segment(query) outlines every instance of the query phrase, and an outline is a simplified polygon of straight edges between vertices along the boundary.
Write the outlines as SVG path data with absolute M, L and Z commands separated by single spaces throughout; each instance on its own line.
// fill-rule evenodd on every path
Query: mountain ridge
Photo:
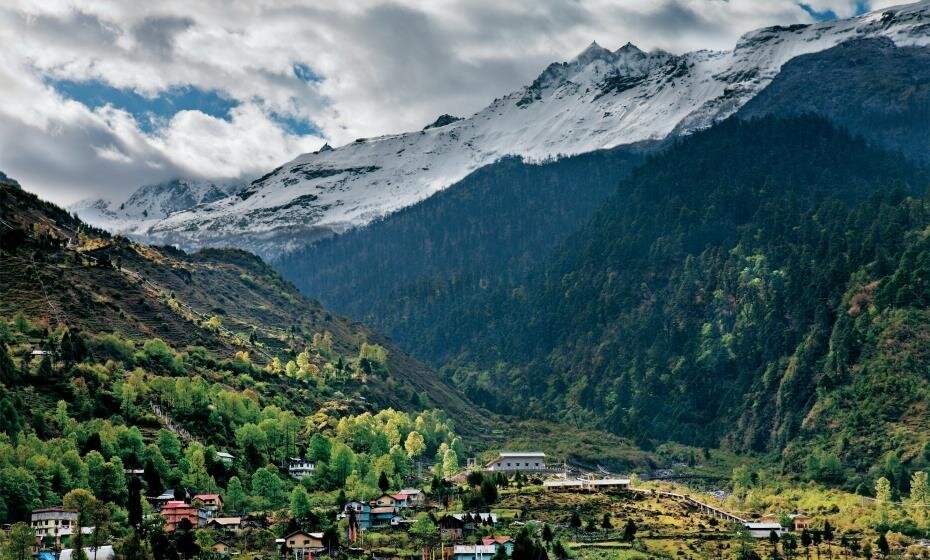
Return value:
M 917 4 L 879 11 L 846 20 L 757 30 L 743 35 L 732 51 L 697 51 L 677 56 L 660 50 L 646 54 L 629 44 L 612 52 L 595 44 L 572 61 L 550 64 L 532 84 L 498 99 L 469 118 L 420 131 L 359 140 L 335 149 L 305 154 L 259 178 L 240 193 L 206 205 L 173 214 L 137 234 L 153 241 L 187 247 L 235 245 L 272 258 L 318 239 L 362 225 L 435 194 L 479 168 L 509 155 L 540 161 L 622 145 L 656 141 L 700 130 L 734 113 L 773 80 L 784 63 L 800 55 L 821 51 L 852 38 L 887 37 L 899 45 L 928 45 L 927 23 L 930 1 Z
M 87 223 L 116 233 L 142 236 L 153 224 L 175 212 L 188 210 L 198 205 L 217 201 L 244 188 L 245 183 L 222 183 L 177 178 L 167 181 L 140 186 L 123 200 L 113 200 L 101 198 L 80 200 L 67 208 L 77 214 Z

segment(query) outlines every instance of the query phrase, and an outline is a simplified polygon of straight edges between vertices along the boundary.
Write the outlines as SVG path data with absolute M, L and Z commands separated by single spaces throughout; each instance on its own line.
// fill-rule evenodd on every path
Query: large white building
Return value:
M 761 539 L 768 538 L 773 530 L 779 537 L 784 536 L 787 532 L 778 522 L 748 522 L 744 524 L 751 537 Z
M 489 471 L 542 471 L 546 470 L 546 455 L 542 452 L 519 452 L 503 451 L 499 453 L 498 457 L 486 463 L 485 469 Z
M 296 457 L 292 457 L 289 462 L 288 471 L 292 478 L 299 479 L 313 475 L 315 468 L 315 464 L 307 459 Z
M 31 518 L 31 525 L 37 537 L 50 537 L 57 538 L 63 536 L 71 536 L 74 527 L 77 525 L 78 516 L 77 512 L 58 507 L 38 509 L 32 511 Z
M 455 545 L 453 551 L 451 558 L 453 560 L 491 560 L 495 555 L 497 551 L 498 545 L 494 544 L 480 545 Z

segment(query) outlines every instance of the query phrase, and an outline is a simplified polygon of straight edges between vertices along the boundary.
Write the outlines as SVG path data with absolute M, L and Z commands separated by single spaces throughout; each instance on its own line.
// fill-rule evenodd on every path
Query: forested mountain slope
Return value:
M 0 354 L 8 347 L 16 366 L 11 374 L 0 355 L 0 422 L 7 420 L 2 401 L 9 397 L 20 421 L 38 430 L 60 399 L 80 405 L 80 418 L 108 417 L 118 408 L 127 381 L 146 379 L 123 395 L 134 402 L 125 420 L 148 436 L 160 425 L 149 405 L 160 402 L 173 420 L 200 440 L 227 445 L 240 423 L 243 399 L 302 417 L 335 421 L 352 414 L 376 413 L 391 408 L 416 414 L 420 412 L 452 427 L 461 438 L 458 451 L 463 462 L 465 444 L 474 453 L 512 445 L 544 449 L 560 459 L 586 465 L 644 466 L 653 459 L 628 441 L 604 432 L 562 429 L 542 421 L 523 422 L 490 414 L 438 377 L 436 371 L 404 353 L 388 339 L 364 325 L 335 315 L 301 294 L 259 258 L 239 250 L 203 250 L 192 255 L 166 247 L 147 246 L 89 227 L 58 207 L 41 200 L 0 175 Z M 152 377 L 166 377 L 191 395 L 176 398 L 172 389 L 149 390 Z
M 439 361 L 460 346 L 463 336 L 497 320 L 495 307 L 488 305 L 487 294 L 521 287 L 528 273 L 538 266 L 563 240 L 584 224 L 644 156 L 627 149 L 614 149 L 532 166 L 512 157 L 477 171 L 452 188 L 374 223 L 288 255 L 275 262 L 275 266 L 303 292 L 320 298 L 327 306 L 390 334 L 410 352 Z
M 459 338 L 499 322 L 488 294 L 505 288 L 520 296 L 526 274 L 548 256 L 552 250 L 591 216 L 601 201 L 614 189 L 616 182 L 642 159 L 627 149 L 615 149 L 535 165 L 512 158 L 476 171 L 450 189 L 363 228 L 358 228 L 285 256 L 274 264 L 304 292 L 319 298 L 334 309 L 365 321 L 392 336 L 409 351 L 438 363 L 455 354 Z M 930 115 L 928 111 L 928 48 L 901 46 L 886 38 L 852 39 L 820 52 L 798 56 L 784 65 L 773 81 L 738 112 L 739 117 L 819 115 L 877 145 L 925 162 L 930 155 Z M 638 146 L 643 151 L 661 147 L 662 143 Z
M 791 455 L 806 438 L 823 439 L 820 444 L 850 460 L 869 462 L 891 447 L 915 449 L 925 436 L 913 426 L 929 421 L 921 405 L 927 386 L 927 364 L 920 348 L 922 303 L 923 231 L 930 222 L 930 207 L 920 196 L 928 183 L 925 174 L 896 156 L 881 152 L 817 119 L 797 118 L 788 120 L 730 121 L 683 141 L 638 169 L 585 227 L 562 246 L 555 256 L 518 291 L 497 294 L 491 303 L 501 320 L 462 340 L 462 357 L 447 371 L 476 400 L 498 409 L 598 426 L 646 440 L 675 439 L 712 446 L 724 440 L 741 449 L 768 450 L 786 448 L 789 463 L 801 455 Z M 874 438 L 878 428 L 895 438 Z
M 885 37 L 848 41 L 825 51 L 800 56 L 786 63 L 770 85 L 743 107 L 738 114 L 745 119 L 767 115 L 792 116 L 808 114 L 820 115 L 876 144 L 905 154 L 918 161 L 930 161 L 930 49 L 923 47 L 901 47 Z
M 408 410 L 437 405 L 462 422 L 467 432 L 483 421 L 464 400 L 461 394 L 436 377 L 435 371 L 396 348 L 390 341 L 365 326 L 330 313 L 304 296 L 256 256 L 237 250 L 205 250 L 194 254 L 143 245 L 89 227 L 64 211 L 11 184 L 0 185 L 0 315 L 19 316 L 54 327 L 60 324 L 89 335 L 111 334 L 140 342 L 156 338 L 179 350 L 200 347 L 221 359 L 237 359 L 234 354 L 244 351 L 260 369 L 269 364 L 278 371 L 267 378 L 280 386 L 281 400 L 302 400 L 309 410 L 329 399 L 358 410 L 391 406 Z M 336 361 L 340 376 L 363 366 L 362 377 L 318 391 L 284 374 L 284 366 L 309 347 L 322 345 L 346 359 Z M 362 343 L 385 349 L 382 365 L 362 355 Z M 36 339 L 38 349 L 45 343 Z

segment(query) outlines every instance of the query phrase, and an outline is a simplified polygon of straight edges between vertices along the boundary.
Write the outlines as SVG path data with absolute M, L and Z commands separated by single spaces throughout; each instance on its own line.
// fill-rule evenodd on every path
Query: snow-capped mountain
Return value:
M 359 140 L 336 149 L 326 146 L 318 152 L 303 155 L 263 176 L 232 196 L 176 212 L 137 231 L 152 240 L 184 246 L 234 245 L 272 257 L 322 236 L 359 226 L 421 200 L 457 182 L 471 172 L 510 154 L 537 161 L 617 146 L 655 141 L 707 127 L 733 114 L 769 84 L 786 62 L 800 55 L 822 51 L 854 38 L 885 37 L 902 47 L 930 45 L 930 0 L 885 10 L 845 20 L 762 29 L 743 35 L 732 51 L 699 51 L 678 55 L 662 51 L 644 52 L 629 43 L 613 52 L 593 43 L 571 61 L 549 65 L 533 83 L 498 100 L 467 119 L 446 118 L 420 131 Z
M 191 209 L 200 204 L 207 204 L 223 199 L 246 187 L 241 183 L 219 183 L 181 179 L 175 179 L 166 182 L 141 186 L 126 199 L 121 201 L 113 201 L 102 199 L 90 199 L 77 202 L 69 208 L 89 224 L 116 232 L 144 238 L 151 227 L 175 212 Z

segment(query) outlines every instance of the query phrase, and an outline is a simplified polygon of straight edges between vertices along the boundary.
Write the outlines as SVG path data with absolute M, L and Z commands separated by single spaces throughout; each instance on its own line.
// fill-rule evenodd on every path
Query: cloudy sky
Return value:
M 336 146 L 358 138 L 421 128 L 443 112 L 467 116 L 496 98 L 530 82 L 549 62 L 569 59 L 593 40 L 612 50 L 629 41 L 644 49 L 661 48 L 677 53 L 700 48 L 730 49 L 740 34 L 757 27 L 847 16 L 901 2 L 882 0 L 692 0 L 316 0 L 297 2 L 270 0 L 164 0 L 159 2 L 34 0 L 6 0 L 0 10 L 0 169 L 41 195 L 63 204 L 92 196 L 122 199 L 139 185 L 178 177 L 231 180 L 256 176 L 326 142 Z

